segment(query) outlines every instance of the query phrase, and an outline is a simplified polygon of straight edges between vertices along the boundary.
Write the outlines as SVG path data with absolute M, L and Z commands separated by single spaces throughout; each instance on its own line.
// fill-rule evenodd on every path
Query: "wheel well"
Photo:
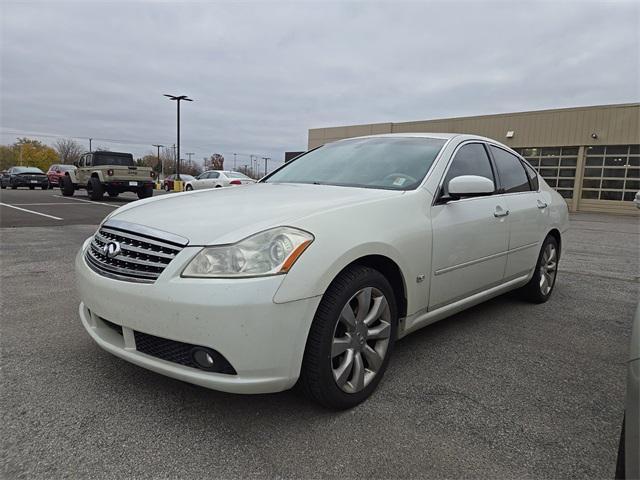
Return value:
M 402 273 L 398 265 L 388 257 L 380 255 L 368 255 L 360 258 L 350 263 L 345 268 L 355 265 L 362 265 L 377 270 L 385 276 L 391 285 L 393 290 L 398 310 L 398 315 L 400 319 L 406 316 L 407 308 L 406 288 Z
M 92 178 L 98 178 L 99 180 L 99 176 L 97 172 L 93 172 L 91 175 Z
M 548 235 L 553 237 L 557 242 L 558 246 L 558 256 L 559 258 L 562 251 L 561 246 L 561 235 L 559 231 L 560 230 L 553 228 L 548 234 Z

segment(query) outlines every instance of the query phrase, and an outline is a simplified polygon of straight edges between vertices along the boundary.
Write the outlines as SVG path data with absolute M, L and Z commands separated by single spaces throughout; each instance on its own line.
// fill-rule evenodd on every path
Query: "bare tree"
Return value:
M 71 164 L 79 160 L 81 156 L 85 149 L 77 142 L 72 139 L 68 138 L 66 139 L 58 139 L 55 143 L 54 147 L 59 157 L 61 162 L 65 164 Z

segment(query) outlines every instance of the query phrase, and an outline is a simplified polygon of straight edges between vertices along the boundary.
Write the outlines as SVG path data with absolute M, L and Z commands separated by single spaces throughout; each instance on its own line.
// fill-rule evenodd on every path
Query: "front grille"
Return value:
M 236 371 L 224 357 L 218 352 L 212 349 L 191 344 L 171 340 L 136 331 L 134 331 L 136 350 L 142 353 L 167 361 L 194 368 L 199 368 L 197 364 L 193 361 L 192 352 L 193 348 L 205 348 L 213 356 L 214 360 L 215 369 L 208 370 L 218 373 L 236 375 Z
M 102 322 L 107 326 L 122 336 L 123 334 L 123 329 L 121 325 L 118 325 L 105 319 L 101 317 L 99 317 Z
M 121 280 L 138 282 L 153 283 L 188 242 L 181 237 L 161 231 L 119 221 L 112 220 L 106 222 L 94 236 L 85 254 L 86 263 L 95 271 L 101 275 Z M 105 247 L 113 243 L 113 247 L 119 247 L 119 251 L 116 255 L 108 256 Z

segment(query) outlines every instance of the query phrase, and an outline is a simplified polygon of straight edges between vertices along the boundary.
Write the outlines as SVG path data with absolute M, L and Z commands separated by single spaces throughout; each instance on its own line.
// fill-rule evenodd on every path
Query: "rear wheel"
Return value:
M 60 186 L 62 193 L 63 196 L 73 196 L 75 191 L 75 188 L 71 179 L 69 176 L 66 176 L 59 180 Z
M 192 185 L 186 185 L 186 186 L 185 190 L 188 191 L 192 191 L 193 189 Z
M 35 186 L 29 186 L 30 191 L 31 190 L 34 190 L 35 188 Z
M 137 190 L 137 195 L 139 199 L 150 198 L 153 194 L 153 185 L 148 184 L 150 185 L 145 185 L 141 187 Z
M 97 177 L 91 177 L 88 183 L 87 188 L 87 192 L 90 199 L 94 201 L 98 201 L 102 199 L 104 194 L 104 189 L 100 181 Z
M 170 188 L 168 184 L 166 183 L 165 182 L 165 186 L 164 188 L 166 192 L 170 192 L 171 189 Z
M 118 197 L 119 193 L 120 192 L 114 191 L 107 191 L 108 195 L 113 198 Z
M 521 292 L 526 299 L 534 303 L 545 303 L 550 297 L 554 287 L 557 274 L 559 255 L 559 249 L 557 240 L 553 236 L 548 235 L 543 243 L 533 275 L 528 284 L 521 288 Z
M 397 310 L 392 288 L 386 278 L 379 271 L 363 266 L 355 266 L 346 270 L 337 277 L 324 294 L 313 321 L 306 345 L 299 384 L 309 397 L 326 407 L 334 409 L 344 409 L 353 407 L 368 398 L 376 388 L 386 370 L 396 337 L 397 323 Z

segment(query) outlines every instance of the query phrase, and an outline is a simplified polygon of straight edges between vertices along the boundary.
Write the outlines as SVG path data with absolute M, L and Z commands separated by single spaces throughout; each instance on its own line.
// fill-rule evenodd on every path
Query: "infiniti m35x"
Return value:
M 519 289 L 523 297 L 535 303 L 546 302 L 554 290 L 568 217 L 567 204 L 516 152 L 490 139 L 457 134 L 397 134 L 347 139 L 319 147 L 291 161 L 253 185 L 188 192 L 133 202 L 112 212 L 84 244 L 76 259 L 81 322 L 100 347 L 130 362 L 171 377 L 221 391 L 240 393 L 278 392 L 297 384 L 313 399 L 330 408 L 349 408 L 368 398 L 380 383 L 397 339 L 427 325 L 510 290 Z M 218 205 L 227 205 L 230 211 L 223 223 L 210 212 Z

